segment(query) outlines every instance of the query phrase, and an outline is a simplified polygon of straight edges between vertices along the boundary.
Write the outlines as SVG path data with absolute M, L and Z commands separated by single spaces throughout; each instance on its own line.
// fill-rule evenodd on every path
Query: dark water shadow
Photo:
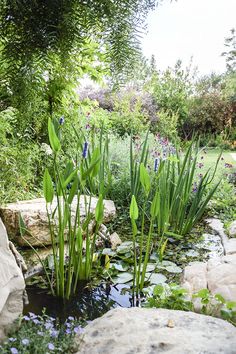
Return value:
M 29 304 L 24 306 L 24 314 L 31 312 L 37 314 L 41 314 L 43 309 L 46 308 L 46 314 L 53 317 L 56 317 L 63 321 L 69 316 L 73 316 L 78 319 L 92 320 L 101 316 L 112 308 L 121 307 L 132 307 L 132 296 L 127 292 L 123 293 L 123 291 L 127 286 L 119 284 L 115 285 L 111 285 L 107 283 L 104 283 L 97 287 L 91 288 L 84 283 L 78 288 L 77 293 L 68 300 L 63 301 L 63 300 L 48 293 L 48 289 L 41 289 L 36 287 L 30 286 L 27 287 L 27 291 L 29 302 Z

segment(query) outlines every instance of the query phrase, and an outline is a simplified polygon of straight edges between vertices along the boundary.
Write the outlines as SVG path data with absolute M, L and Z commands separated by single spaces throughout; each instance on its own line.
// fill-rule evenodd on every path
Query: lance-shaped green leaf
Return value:
M 93 152 L 91 159 L 91 161 L 90 165 L 94 167 L 92 168 L 91 172 L 91 177 L 96 177 L 97 173 L 98 175 L 101 159 L 100 152 L 99 148 L 96 148 Z
M 103 198 L 102 194 L 100 194 L 99 197 L 96 207 L 95 212 L 95 219 L 98 224 L 101 224 L 103 220 L 104 211 Z
M 79 182 L 78 177 L 76 174 L 70 190 L 68 198 L 68 203 L 71 204 L 75 195 L 77 194 L 78 190 L 78 186 Z
M 77 177 L 78 172 L 78 168 L 74 170 L 66 179 L 63 183 L 62 186 L 64 188 L 68 187 L 67 186 L 76 175 Z
M 44 196 L 47 203 L 52 203 L 54 195 L 54 192 L 52 180 L 50 175 L 48 171 L 48 169 L 46 169 L 44 173 L 43 182 L 43 186 Z
M 61 147 L 61 145 L 58 137 L 55 131 L 54 125 L 53 124 L 50 118 L 48 120 L 48 132 L 50 144 L 52 149 L 55 153 L 59 151 Z
M 140 181 L 144 189 L 146 194 L 149 194 L 151 186 L 150 177 L 144 165 L 144 163 L 141 163 L 140 166 Z
M 135 196 L 133 194 L 130 206 L 130 218 L 133 220 L 137 220 L 138 218 L 139 210 L 138 212 L 138 207 Z
M 100 162 L 101 158 L 100 156 L 97 160 L 90 164 L 90 165 L 87 170 L 81 173 L 81 179 L 84 180 L 91 174 L 95 166 Z
M 159 205 L 159 200 L 157 192 L 156 193 L 151 204 L 151 206 L 150 213 L 152 217 L 156 217 L 158 215 Z

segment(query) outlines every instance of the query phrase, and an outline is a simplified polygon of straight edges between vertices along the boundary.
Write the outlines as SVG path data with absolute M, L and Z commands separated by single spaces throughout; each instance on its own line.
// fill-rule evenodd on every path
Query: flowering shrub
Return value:
M 73 339 L 75 335 L 80 335 L 83 333 L 83 329 L 78 321 L 73 317 L 68 317 L 64 323 L 60 324 L 56 319 L 43 314 L 40 316 L 30 312 L 27 316 L 23 316 L 21 326 L 17 332 L 11 333 L 11 335 L 0 347 L 0 352 L 3 354 L 27 354 L 64 353 L 73 353 Z

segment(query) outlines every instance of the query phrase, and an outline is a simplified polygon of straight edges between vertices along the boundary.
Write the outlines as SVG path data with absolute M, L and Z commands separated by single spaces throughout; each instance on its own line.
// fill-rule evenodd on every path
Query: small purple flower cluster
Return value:
M 31 312 L 27 315 L 23 316 L 23 325 L 28 327 L 27 323 L 29 323 L 32 333 L 30 334 L 28 330 L 22 333 L 28 333 L 25 339 L 21 332 L 18 336 L 14 337 L 10 337 L 4 345 L 8 346 L 6 348 L 10 354 L 17 354 L 22 353 L 26 350 L 33 352 L 34 345 L 39 345 L 36 343 L 39 339 L 45 348 L 45 352 L 57 352 L 58 348 L 61 347 L 60 343 L 64 336 L 64 342 L 68 337 L 67 342 L 71 342 L 71 338 L 75 335 L 81 335 L 84 331 L 82 327 L 78 325 L 77 321 L 74 317 L 70 316 L 68 317 L 63 326 L 60 327 L 55 318 L 51 317 L 45 315 L 39 316 Z M 35 337 L 38 340 L 34 340 Z M 0 349 L 5 347 L 0 347 Z
M 176 151 L 173 145 L 169 142 L 168 138 L 161 137 L 161 136 L 158 132 L 155 136 L 155 147 L 150 151 L 151 153 L 151 155 L 154 159 L 154 172 L 157 172 L 161 160 L 166 160 L 169 156 L 177 154 L 176 153 Z
M 82 156 L 83 158 L 87 158 L 88 148 L 88 143 L 89 142 L 85 141 L 83 149 Z

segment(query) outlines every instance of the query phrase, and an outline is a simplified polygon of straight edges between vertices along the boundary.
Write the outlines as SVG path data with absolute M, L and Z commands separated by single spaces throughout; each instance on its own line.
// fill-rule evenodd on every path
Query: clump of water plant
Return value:
M 92 215 L 91 208 L 92 195 L 87 186 L 92 186 L 93 182 L 101 171 L 100 167 L 102 159 L 101 155 L 101 146 L 94 146 L 93 152 L 89 156 L 91 157 L 87 161 L 88 151 L 88 142 L 85 141 L 80 151 L 81 157 L 79 161 L 77 157 L 75 161 L 71 160 L 67 162 L 65 169 L 61 167 L 60 153 L 61 145 L 59 135 L 53 122 L 49 118 L 48 125 L 48 131 L 50 144 L 53 152 L 53 167 L 51 173 L 46 169 L 44 174 L 43 187 L 46 204 L 49 226 L 53 255 L 53 270 L 52 274 L 47 276 L 52 293 L 58 296 L 68 298 L 76 291 L 78 281 L 82 279 L 86 280 L 90 279 L 94 261 L 94 257 L 96 237 L 100 226 L 102 224 L 104 208 L 103 203 L 103 195 L 101 192 L 95 210 L 95 215 Z M 82 198 L 84 201 L 86 216 L 82 218 L 80 211 Z M 89 226 L 94 217 L 95 223 L 93 235 L 91 238 Z
M 186 236 L 201 218 L 205 211 L 208 203 L 214 194 L 220 182 L 214 184 L 213 182 L 220 156 L 219 156 L 212 175 L 209 170 L 202 175 L 198 183 L 195 182 L 196 174 L 197 160 L 199 155 L 198 144 L 192 142 L 185 153 L 180 153 L 178 148 L 172 149 L 171 153 L 154 160 L 154 171 L 149 171 L 146 165 L 148 160 L 147 136 L 143 145 L 140 164 L 133 162 L 132 143 L 130 152 L 131 168 L 131 190 L 133 193 L 130 208 L 130 216 L 132 227 L 134 262 L 134 270 L 133 287 L 137 293 L 142 291 L 144 287 L 146 270 L 151 252 L 157 252 L 160 261 L 162 261 L 163 257 L 169 238 L 180 239 Z M 138 225 L 140 225 L 140 232 L 138 232 Z

